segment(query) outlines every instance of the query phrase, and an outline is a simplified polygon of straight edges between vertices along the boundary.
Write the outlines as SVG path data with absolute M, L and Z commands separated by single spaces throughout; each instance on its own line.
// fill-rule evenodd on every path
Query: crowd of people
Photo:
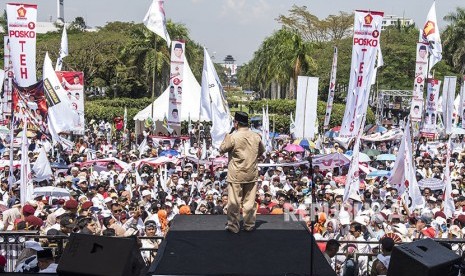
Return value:
M 74 139 L 74 147 L 66 149 L 60 146 L 53 147 L 45 135 L 31 138 L 28 153 L 31 164 L 35 162 L 41 148 L 45 148 L 54 173 L 50 179 L 34 183 L 34 187 L 51 186 L 63 188 L 69 193 L 65 196 L 36 196 L 23 205 L 20 201 L 20 168 L 5 165 L 0 174 L 1 187 L 0 192 L 1 216 L 0 227 L 3 231 L 18 230 L 35 230 L 44 235 L 69 235 L 74 232 L 119 237 L 163 237 L 169 230 L 171 221 L 178 215 L 219 215 L 228 213 L 227 163 L 211 145 L 207 136 L 203 146 L 201 138 L 192 136 L 176 138 L 153 136 L 149 129 L 139 136 L 121 129 L 115 133 L 110 123 L 92 121 L 89 125 L 85 135 Z M 446 164 L 444 144 L 421 139 L 415 142 L 416 180 L 426 179 L 443 181 L 445 165 L 450 166 L 455 212 L 453 217 L 447 217 L 443 211 L 443 185 L 420 187 L 426 204 L 410 213 L 402 197 L 389 181 L 389 176 L 370 177 L 364 172 L 360 172 L 360 192 L 343 201 L 344 187 L 348 166 L 323 169 L 311 165 L 313 155 L 349 151 L 326 137 L 304 152 L 285 151 L 285 146 L 295 141 L 291 137 L 283 135 L 273 140 L 274 148 L 260 157 L 259 176 L 256 195 L 257 215 L 285 215 L 284 219 L 303 219 L 311 226 L 310 210 L 314 208 L 316 215 L 313 232 L 329 262 L 342 275 L 350 275 L 348 262 L 354 254 L 379 252 L 378 261 L 370 266 L 363 264 L 369 262 L 367 257 L 357 258 L 357 268 L 360 274 L 381 275 L 388 265 L 392 242 L 407 242 L 423 238 L 438 238 L 461 239 L 465 234 L 465 139 L 456 137 L 450 164 Z M 50 259 L 50 253 L 43 250 L 47 245 L 30 242 L 26 245 L 28 253 L 17 261 L 16 271 L 48 269 L 41 258 Z M 374 149 L 382 153 L 397 153 L 400 141 L 362 143 L 361 150 Z M 374 157 L 367 167 L 383 170 L 391 170 L 394 161 L 376 161 Z M 6 136 L 1 145 L 3 164 L 8 164 L 10 157 L 10 142 Z M 158 249 L 159 239 L 141 239 L 141 248 Z M 15 147 L 13 160 L 21 160 L 21 149 Z M 149 264 L 155 256 L 148 250 L 143 257 Z M 356 241 L 378 241 L 382 246 L 358 243 Z M 151 162 L 162 154 L 166 160 L 155 165 Z M 31 257 L 38 260 L 37 265 L 23 265 Z M 12 187 L 8 185 L 11 175 L 14 179 Z M 338 252 L 346 255 L 334 255 Z

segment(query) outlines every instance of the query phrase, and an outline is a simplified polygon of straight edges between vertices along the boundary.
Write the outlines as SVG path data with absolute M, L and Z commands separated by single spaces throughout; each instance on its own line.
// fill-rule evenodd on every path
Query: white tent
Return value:
M 182 121 L 187 121 L 189 118 L 193 121 L 198 121 L 200 116 L 200 121 L 211 121 L 207 113 L 200 115 L 201 87 L 192 72 L 186 59 L 184 66 L 184 73 L 182 101 L 182 104 L 180 117 Z M 144 121 L 152 116 L 152 106 L 153 108 L 153 120 L 156 121 L 162 122 L 164 118 L 168 113 L 169 86 L 154 102 L 142 110 L 134 117 L 136 128 L 136 133 L 142 133 Z M 157 124 L 157 126 L 161 124 Z

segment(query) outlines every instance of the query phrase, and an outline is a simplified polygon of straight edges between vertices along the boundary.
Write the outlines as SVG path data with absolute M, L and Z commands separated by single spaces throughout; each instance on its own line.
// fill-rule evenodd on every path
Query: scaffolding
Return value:
M 410 106 L 411 102 L 411 99 L 413 95 L 413 90 L 378 90 L 376 96 L 377 94 L 376 101 L 376 123 L 378 124 L 382 124 L 383 115 L 384 111 L 384 103 L 392 103 L 391 98 L 401 97 L 402 103 L 401 101 L 401 106 Z

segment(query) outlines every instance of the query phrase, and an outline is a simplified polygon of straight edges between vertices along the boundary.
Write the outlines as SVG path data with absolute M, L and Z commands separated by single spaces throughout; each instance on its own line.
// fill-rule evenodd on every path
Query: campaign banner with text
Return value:
M 4 36 L 4 67 L 5 77 L 3 85 L 3 93 L 1 97 L 2 108 L 1 111 L 5 120 L 5 115 L 10 115 L 11 113 L 12 90 L 12 86 L 13 70 L 11 58 L 10 47 L 10 41 L 8 36 Z
M 180 118 L 182 103 L 183 81 L 183 77 L 185 57 L 185 43 L 181 41 L 172 41 L 171 54 L 170 80 L 169 101 L 168 115 L 167 121 L 169 129 L 172 135 L 176 136 L 181 134 L 181 122 Z
M 7 6 L 8 30 L 8 35 L 10 39 L 10 44 L 11 50 L 10 54 L 15 78 L 18 85 L 24 87 L 32 85 L 36 83 L 36 32 L 37 10 L 37 5 L 26 4 L 8 3 Z
M 420 122 L 422 117 L 422 111 L 424 103 L 424 96 L 423 96 L 428 64 L 428 57 L 427 46 L 423 43 L 417 43 L 415 75 L 413 93 L 411 109 L 410 113 L 412 122 Z
M 435 79 L 431 79 L 428 83 L 428 88 L 426 102 L 426 108 L 424 114 L 424 122 L 422 132 L 423 135 L 427 137 L 434 137 L 437 133 L 437 116 L 439 93 L 440 88 L 441 84 L 441 81 Z
M 330 78 L 329 90 L 327 103 L 323 128 L 327 130 L 330 120 L 330 118 L 332 110 L 336 81 L 337 69 L 337 64 L 338 54 L 337 47 L 334 47 L 334 52 L 333 57 L 332 68 Z
M 75 134 L 83 135 L 84 133 L 84 72 L 68 71 L 56 71 L 56 74 L 65 91 L 70 104 L 70 110 L 71 110 L 79 115 L 75 116 L 73 122 L 73 127 L 72 132 Z
M 370 89 L 375 67 L 377 53 L 380 47 L 380 36 L 383 16 L 384 12 L 368 11 L 356 11 L 354 18 L 354 30 L 352 54 L 352 60 L 350 70 L 350 77 L 347 96 L 346 107 L 339 137 L 342 138 L 351 138 L 356 136 L 367 110 Z

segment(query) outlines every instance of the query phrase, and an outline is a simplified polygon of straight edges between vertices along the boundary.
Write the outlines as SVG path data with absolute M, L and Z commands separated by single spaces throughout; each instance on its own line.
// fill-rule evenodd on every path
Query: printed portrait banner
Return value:
M 182 104 L 183 80 L 183 76 L 185 56 L 185 43 L 181 41 L 172 41 L 171 57 L 170 84 L 168 116 L 168 127 L 172 130 L 170 134 L 176 135 L 180 135 L 181 127 L 181 121 L 180 117 Z
M 84 76 L 83 72 L 69 71 L 57 71 L 56 74 L 63 88 L 65 89 L 67 97 L 70 103 L 69 109 L 78 114 L 75 118 L 73 122 L 73 127 L 72 132 L 75 134 L 84 134 Z
M 465 76 L 463 76 L 462 81 L 461 87 L 460 94 L 459 115 L 461 118 L 461 127 L 465 129 Z
M 4 66 L 5 78 L 3 84 L 3 92 L 1 96 L 2 109 L 3 119 L 5 115 L 10 115 L 11 113 L 12 90 L 12 84 L 13 70 L 10 52 L 9 36 L 4 36 Z
M 37 10 L 37 5 L 24 4 L 8 3 L 7 6 L 8 30 L 8 35 L 10 39 L 11 55 L 11 59 L 15 78 L 18 85 L 22 87 L 27 87 L 36 83 L 36 32 Z
M 339 137 L 342 138 L 351 138 L 356 136 L 367 110 L 369 95 L 374 72 L 377 54 L 380 47 L 380 37 L 382 21 L 384 13 L 373 11 L 356 11 L 355 14 L 353 43 L 351 68 L 346 107 Z
M 446 133 L 450 135 L 452 132 L 453 117 L 454 109 L 455 91 L 456 89 L 457 77 L 453 76 L 444 76 L 444 81 L 442 97 L 442 109 L 443 121 Z
M 323 127 L 325 128 L 323 129 L 327 129 L 330 121 L 330 118 L 332 110 L 336 82 L 337 68 L 337 64 L 338 54 L 337 47 L 334 47 L 334 52 L 333 57 L 332 68 L 330 78 L 328 97 L 326 108 L 324 123 Z
M 23 123 L 27 120 L 27 128 L 28 130 L 45 132 L 47 123 L 46 121 L 47 115 L 47 106 L 46 99 L 44 94 L 43 81 L 40 81 L 28 87 L 21 87 L 13 80 L 13 94 L 12 92 L 14 116 L 16 117 L 15 124 L 15 129 L 21 129 L 24 127 Z
M 433 136 L 437 134 L 437 119 L 438 113 L 437 115 L 438 106 L 439 92 L 441 81 L 433 79 L 428 82 L 428 91 L 426 101 L 426 105 L 422 134 L 429 137 Z

